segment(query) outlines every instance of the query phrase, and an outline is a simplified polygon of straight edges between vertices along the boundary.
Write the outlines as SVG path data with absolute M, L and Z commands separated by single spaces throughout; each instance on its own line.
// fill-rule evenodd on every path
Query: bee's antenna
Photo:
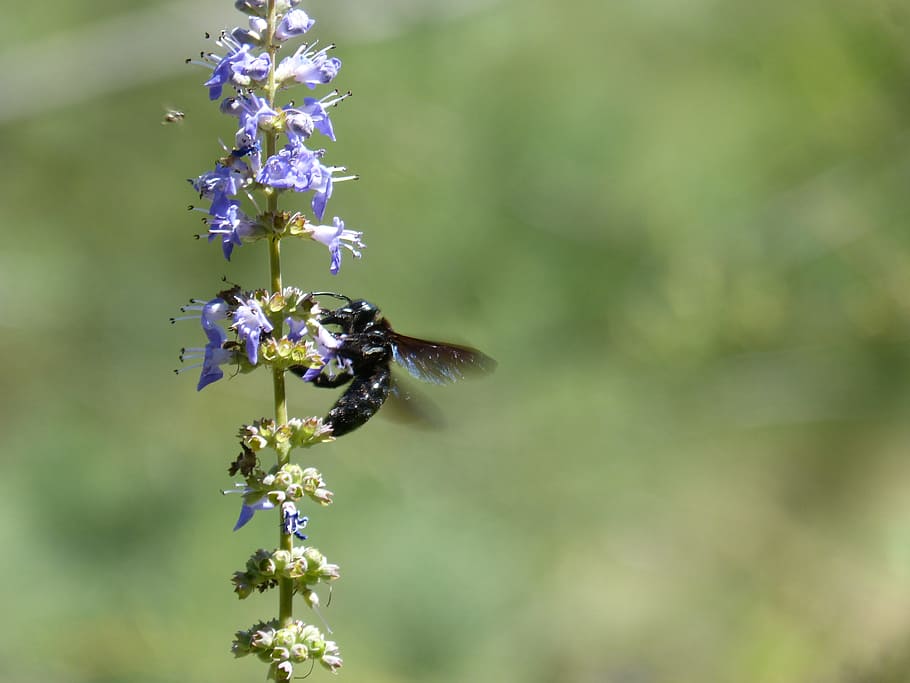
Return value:
M 339 299 L 347 301 L 348 304 L 352 303 L 352 299 L 345 295 L 337 293 L 324 291 L 320 292 L 312 292 L 311 295 L 314 296 L 330 296 Z

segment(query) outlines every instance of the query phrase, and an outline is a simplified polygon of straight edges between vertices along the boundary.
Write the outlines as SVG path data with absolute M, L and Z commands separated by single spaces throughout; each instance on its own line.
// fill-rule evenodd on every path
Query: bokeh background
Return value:
M 330 509 L 311 511 L 311 538 L 343 571 L 326 614 L 347 662 L 338 680 L 378 682 L 856 683 L 910 681 L 910 6 L 902 0 L 688 1 L 402 0 L 384 3 L 315 0 L 306 6 L 346 63 L 336 84 L 356 95 L 332 113 L 339 139 L 327 157 L 363 176 L 338 187 L 327 212 L 366 232 L 368 250 L 333 279 L 320 245 L 288 244 L 286 282 L 370 298 L 406 333 L 472 343 L 499 359 L 494 377 L 427 393 L 448 417 L 442 432 L 416 431 L 382 419 L 304 457 L 322 469 L 337 497 Z M 228 579 L 253 549 L 274 544 L 273 520 L 263 518 L 232 534 L 239 501 L 222 495 L 239 425 L 271 412 L 268 378 L 244 375 L 195 392 L 196 372 L 174 377 L 178 349 L 202 343 L 193 323 L 167 324 L 188 297 L 211 297 L 224 275 L 249 287 L 266 285 L 267 261 L 262 245 L 242 247 L 228 265 L 217 247 L 191 239 L 200 228 L 186 179 L 206 170 L 233 128 L 207 101 L 203 71 L 182 61 L 208 46 L 202 35 L 241 22 L 230 1 L 47 0 L 7 11 L 0 64 L 1 350 L 0 575 L 3 579 L 0 680 L 89 682 L 261 681 L 263 665 L 228 654 L 233 631 L 275 614 L 274 595 L 235 599 Z M 294 384 L 291 412 L 323 415 L 334 395 Z M 187 112 L 180 126 L 159 125 L 167 106 Z

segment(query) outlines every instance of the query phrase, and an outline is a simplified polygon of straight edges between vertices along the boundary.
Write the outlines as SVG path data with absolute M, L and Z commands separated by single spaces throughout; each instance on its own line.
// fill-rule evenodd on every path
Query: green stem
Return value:
M 267 98 L 270 106 L 274 106 L 277 89 L 275 78 L 275 66 L 278 46 L 274 39 L 277 17 L 275 0 L 268 0 L 268 13 L 267 44 L 272 66 L 270 70 L 267 87 Z M 284 371 L 276 368 L 273 372 L 275 415 L 277 424 L 287 424 L 288 416 Z M 279 579 L 279 620 L 282 627 L 288 627 L 293 619 L 293 581 L 289 579 Z M 269 240 L 270 286 L 273 293 L 281 292 L 282 288 L 280 237 L 276 235 Z M 293 535 L 284 533 L 283 519 L 279 519 L 280 537 L 279 545 L 283 549 L 289 551 L 293 548 Z M 277 134 L 272 131 L 265 135 L 266 149 L 266 159 L 276 154 L 277 143 Z M 272 217 L 277 216 L 278 206 L 278 193 L 273 191 L 268 194 L 268 211 Z M 289 463 L 289 448 L 283 448 L 278 451 L 278 467 Z M 276 336 L 280 337 L 282 333 L 282 320 L 274 321 Z

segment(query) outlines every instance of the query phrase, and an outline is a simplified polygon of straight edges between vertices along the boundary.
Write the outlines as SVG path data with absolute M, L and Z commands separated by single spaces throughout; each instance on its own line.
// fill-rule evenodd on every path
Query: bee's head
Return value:
M 363 332 L 376 323 L 382 321 L 383 315 L 375 305 L 365 300 L 356 300 L 342 308 L 349 317 L 351 333 Z
M 375 305 L 365 300 L 352 300 L 346 305 L 326 314 L 322 319 L 322 324 L 339 324 L 345 334 L 354 334 L 366 331 L 371 327 L 383 320 L 383 315 Z

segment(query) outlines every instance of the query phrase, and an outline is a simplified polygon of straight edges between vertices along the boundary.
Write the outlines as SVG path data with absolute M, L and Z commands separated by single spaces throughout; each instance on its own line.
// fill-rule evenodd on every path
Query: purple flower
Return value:
M 315 122 L 312 116 L 305 112 L 299 109 L 293 109 L 289 107 L 285 109 L 287 113 L 286 118 L 286 129 L 289 139 L 293 140 L 299 138 L 304 140 L 310 137 L 315 129 Z
M 225 98 L 222 102 L 220 108 L 223 113 L 235 116 L 239 119 L 240 126 L 235 135 L 234 148 L 231 152 L 231 158 L 238 158 L 250 155 L 252 168 L 259 169 L 261 144 L 259 138 L 259 130 L 261 125 L 267 125 L 274 117 L 278 116 L 278 112 L 271 107 L 265 98 L 251 94 L 246 96 Z
M 251 239 L 261 232 L 261 227 L 239 209 L 239 201 L 227 199 L 226 195 L 217 195 L 213 201 L 206 222 L 209 227 L 209 242 L 220 236 L 222 240 L 222 247 L 225 258 L 230 260 L 234 246 L 242 246 L 242 239 Z
M 253 299 L 241 300 L 241 304 L 234 310 L 232 329 L 236 330 L 239 338 L 243 340 L 250 363 L 256 365 L 258 361 L 258 346 L 262 332 L 271 332 L 274 328 L 265 315 L 259 303 Z
M 184 349 L 181 357 L 185 360 L 191 358 L 197 358 L 201 355 L 203 359 L 201 363 L 190 367 L 202 367 L 201 373 L 197 386 L 197 391 L 222 378 L 224 373 L 220 366 L 235 360 L 236 356 L 236 351 L 223 348 L 227 338 L 226 331 L 218 322 L 227 318 L 229 308 L 227 302 L 220 298 L 215 298 L 200 306 L 189 306 L 182 310 L 190 310 L 195 309 L 201 311 L 199 318 L 208 342 L 205 347 Z
M 270 501 L 267 494 L 249 501 L 247 499 L 253 491 L 249 490 L 244 492 L 244 500 L 239 517 L 233 529 L 235 531 L 241 528 L 249 522 L 253 517 L 255 512 L 262 510 L 274 509 L 275 504 Z
M 310 176 L 310 188 L 315 192 L 311 204 L 312 208 L 317 219 L 322 220 L 328 199 L 331 197 L 333 189 L 333 180 L 332 173 L 336 170 L 345 170 L 344 167 L 328 167 L 324 166 L 316 160 L 314 164 Z
M 284 16 L 275 31 L 275 38 L 281 41 L 287 40 L 288 38 L 304 34 L 314 25 L 315 20 L 310 18 L 302 9 L 293 9 Z
M 267 11 L 267 0 L 235 0 L 235 6 L 238 10 L 247 14 L 259 14 L 264 15 Z M 297 1 L 295 1 L 288 4 L 296 5 Z
M 282 189 L 292 189 L 297 192 L 314 191 L 314 196 L 311 204 L 316 217 L 321 220 L 324 214 L 326 204 L 332 193 L 334 181 L 352 180 L 357 176 L 348 176 L 335 179 L 332 175 L 337 171 L 344 171 L 345 167 L 326 167 L 319 161 L 325 150 L 312 151 L 305 147 L 300 138 L 294 138 L 279 152 L 266 160 L 257 176 L 257 181 L 263 184 Z
M 227 339 L 226 333 L 220 326 L 216 325 L 206 331 L 209 341 L 204 348 L 204 355 L 200 377 L 197 386 L 197 391 L 222 378 L 224 373 L 220 366 L 233 361 L 234 353 L 223 346 Z
M 261 81 L 268 77 L 271 64 L 271 60 L 267 52 L 261 53 L 257 58 L 249 54 L 250 44 L 239 45 L 233 40 L 223 39 L 224 44 L 228 47 L 229 51 L 227 55 L 220 60 L 213 70 L 213 74 L 204 85 L 208 87 L 210 99 L 214 100 L 221 97 L 223 86 L 230 84 L 239 87 L 246 87 L 255 81 Z
M 257 182 L 281 189 L 293 189 L 297 191 L 305 191 L 309 189 L 313 165 L 319 163 L 315 153 L 308 149 L 298 140 L 293 140 L 276 154 L 268 158 L 263 165 L 257 177 Z
M 276 69 L 275 76 L 278 83 L 293 80 L 306 85 L 312 89 L 318 85 L 330 83 L 335 77 L 340 69 L 342 63 L 340 59 L 327 57 L 327 52 L 335 46 L 330 45 L 316 52 L 313 47 L 304 44 L 294 54 L 282 60 Z
M 238 116 L 240 123 L 240 130 L 247 134 L 250 138 L 257 139 L 259 125 L 277 116 L 278 112 L 271 107 L 266 99 L 252 94 L 241 97 L 229 98 L 233 100 L 232 106 L 226 106 L 222 103 L 222 111 Z
M 245 29 L 238 27 L 233 28 L 230 33 L 231 37 L 240 44 L 247 44 L 256 45 L 261 44 L 263 35 L 267 32 L 268 24 L 267 19 L 253 15 L 249 19 L 249 29 Z
M 341 247 L 350 250 L 355 258 L 360 258 L 362 255 L 360 250 L 366 246 L 361 240 L 362 232 L 345 229 L 343 220 L 336 216 L 332 226 L 322 225 L 308 226 L 311 231 L 310 235 L 313 239 L 322 243 L 328 247 L 331 255 L 331 263 L 330 270 L 332 274 L 338 274 L 341 263 Z
M 220 329 L 219 321 L 226 320 L 229 314 L 230 308 L 227 302 L 219 296 L 203 304 L 201 309 L 200 320 L 203 328 L 210 340 L 212 339 L 209 333 L 214 328 Z
M 286 125 L 289 138 L 297 137 L 308 138 L 315 129 L 334 142 L 336 138 L 327 111 L 327 107 L 334 106 L 347 97 L 349 93 L 339 96 L 337 91 L 319 100 L 312 98 L 305 98 L 303 106 L 299 107 L 286 107 Z
M 282 505 L 282 530 L 284 534 L 290 535 L 292 534 L 301 540 L 307 540 L 307 536 L 301 531 L 306 528 L 309 521 L 308 517 L 301 515 L 292 501 L 285 501 Z
M 287 337 L 289 341 L 298 342 L 302 340 L 307 331 L 307 319 L 299 320 L 289 316 L 285 319 L 285 323 L 288 327 Z
M 214 199 L 219 196 L 232 196 L 236 195 L 243 180 L 243 175 L 241 170 L 234 167 L 217 163 L 214 171 L 207 172 L 190 181 L 194 189 L 198 192 L 200 197 Z
M 232 149 L 230 154 L 232 158 L 237 159 L 248 156 L 250 157 L 252 167 L 258 169 L 260 164 L 260 154 L 261 146 L 259 140 L 251 136 L 241 128 L 236 134 L 235 137 L 234 149 Z
M 312 381 L 321 373 L 324 368 L 334 361 L 336 364 L 340 363 L 342 367 L 339 372 L 343 371 L 350 366 L 350 360 L 338 358 L 337 349 L 341 347 L 342 341 L 337 338 L 322 325 L 317 322 L 316 347 L 324 363 L 320 367 L 310 368 L 306 371 L 302 377 L 303 381 Z

